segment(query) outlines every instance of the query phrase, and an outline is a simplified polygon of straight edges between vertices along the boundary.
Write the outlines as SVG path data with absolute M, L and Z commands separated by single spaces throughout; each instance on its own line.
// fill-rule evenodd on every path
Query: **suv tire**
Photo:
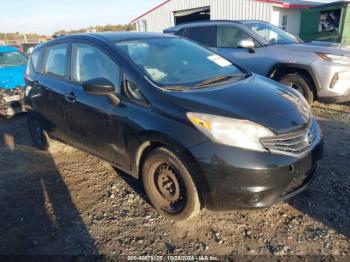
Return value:
M 48 135 L 44 129 L 42 127 L 39 116 L 35 113 L 33 112 L 29 112 L 27 117 L 27 121 L 30 135 L 34 144 L 38 149 L 46 151 L 49 149 L 50 143 L 50 139 Z
M 162 147 L 153 150 L 146 155 L 142 170 L 142 179 L 145 191 L 152 205 L 157 209 L 167 216 L 175 220 L 185 220 L 196 215 L 200 210 L 201 206 L 200 203 L 199 194 L 190 170 L 176 155 L 167 149 Z
M 295 89 L 301 93 L 305 98 L 307 100 L 308 104 L 312 103 L 314 99 L 313 89 L 312 88 L 312 84 L 308 77 L 302 75 L 302 74 L 297 73 L 293 73 L 291 74 L 287 74 L 283 76 L 278 79 L 278 82 L 284 85 L 286 85 Z

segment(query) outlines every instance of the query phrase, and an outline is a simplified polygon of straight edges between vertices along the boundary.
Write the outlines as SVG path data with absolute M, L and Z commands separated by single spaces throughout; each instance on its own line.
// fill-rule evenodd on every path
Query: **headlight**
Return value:
M 187 115 L 188 119 L 194 124 L 194 126 L 207 136 L 212 140 L 218 143 L 226 145 L 231 146 L 258 151 L 267 151 L 260 142 L 260 139 L 264 137 L 271 137 L 275 135 L 271 130 L 255 123 L 247 120 L 242 120 L 206 114 L 189 112 Z
M 317 53 L 321 58 L 329 62 L 331 62 L 341 64 L 350 65 L 350 57 L 339 55 L 328 54 L 322 53 Z
M 306 121 L 310 121 L 309 120 L 312 115 L 311 111 L 310 106 L 305 98 L 299 91 L 295 90 L 292 91 L 294 91 L 293 93 L 297 99 L 298 100 L 294 102 L 296 102 L 295 105 L 297 109 L 302 115 Z
M 298 98 L 299 102 L 300 104 L 301 102 L 301 105 L 309 110 L 310 108 L 310 107 L 306 99 L 303 94 L 302 94 L 297 90 L 292 90 L 294 91 L 293 94 Z

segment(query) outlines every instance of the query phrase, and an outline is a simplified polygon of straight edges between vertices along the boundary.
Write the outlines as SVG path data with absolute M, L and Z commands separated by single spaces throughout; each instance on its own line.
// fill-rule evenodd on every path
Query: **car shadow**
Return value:
M 308 189 L 299 195 L 289 200 L 288 203 L 297 209 L 341 234 L 350 239 L 350 187 L 349 168 L 350 158 L 349 154 L 350 148 L 350 123 L 323 119 L 318 121 L 324 134 L 324 155 L 314 179 Z M 317 233 L 317 228 L 312 228 L 315 232 Z
M 0 255 L 98 255 L 99 253 L 89 232 L 72 199 L 68 188 L 50 154 L 34 148 L 25 125 L 26 117 L 22 115 L 9 120 L 0 119 L 0 220 Z
M 140 196 L 143 200 L 149 204 L 150 204 L 149 200 L 147 197 L 143 187 L 142 182 L 141 180 L 130 175 L 121 170 L 114 168 L 114 170 L 118 176 L 124 180 L 132 190 Z

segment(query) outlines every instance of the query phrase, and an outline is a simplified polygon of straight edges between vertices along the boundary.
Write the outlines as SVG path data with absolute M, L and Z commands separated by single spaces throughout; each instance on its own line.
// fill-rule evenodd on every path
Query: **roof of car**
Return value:
M 206 21 L 198 21 L 180 24 L 173 27 L 168 28 L 163 31 L 166 32 L 175 32 L 182 29 L 183 28 L 191 26 L 199 26 L 204 25 L 202 26 L 213 24 L 233 24 L 231 23 L 240 24 L 247 24 L 259 22 L 266 23 L 266 22 L 258 20 L 208 20 Z
M 0 46 L 0 53 L 13 52 L 18 51 L 18 49 L 14 47 L 10 46 Z
M 131 40 L 140 39 L 145 39 L 149 38 L 162 37 L 162 38 L 167 37 L 172 37 L 161 33 L 138 32 L 103 32 L 101 33 L 93 33 L 89 35 L 91 35 L 104 38 L 109 41 L 114 42 L 118 42 Z
M 159 37 L 165 38 L 163 37 L 173 37 L 171 36 L 160 33 L 156 33 L 136 32 L 132 32 L 128 31 L 130 32 L 108 32 L 88 33 L 78 34 L 74 35 L 62 36 L 56 38 L 52 41 L 58 40 L 65 39 L 63 38 L 77 37 L 81 36 L 82 37 L 87 37 L 102 38 L 108 41 L 113 42 L 118 42 L 131 40 L 152 38 Z
M 242 24 L 246 24 L 259 23 L 267 23 L 269 22 L 258 20 L 237 20 L 238 23 Z

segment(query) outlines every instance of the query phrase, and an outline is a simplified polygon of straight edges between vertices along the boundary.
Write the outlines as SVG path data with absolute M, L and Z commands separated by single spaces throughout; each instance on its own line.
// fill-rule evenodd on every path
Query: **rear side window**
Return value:
M 104 78 L 108 80 L 114 84 L 117 93 L 120 93 L 120 69 L 118 65 L 108 56 L 104 52 L 93 46 L 88 44 L 78 43 L 73 45 L 74 64 L 73 79 L 78 82 L 82 82 L 96 78 Z
M 17 51 L 13 51 L 15 52 L 8 52 L 0 53 L 0 67 L 9 67 L 18 66 L 22 66 L 27 64 L 27 59 L 24 55 Z
M 67 48 L 68 44 L 66 43 L 62 44 L 60 44 L 48 47 L 47 50 L 46 62 L 45 67 L 45 73 L 61 77 L 65 77 L 66 67 Z
M 30 69 L 34 71 L 35 72 L 39 72 L 40 70 L 40 65 L 39 65 L 41 54 L 42 56 L 42 51 L 44 50 L 40 49 L 39 50 L 35 50 L 31 55 L 30 60 Z
M 215 46 L 216 32 L 216 26 L 202 26 L 200 27 L 196 27 L 188 28 L 186 31 L 184 36 L 190 39 L 208 47 L 213 47 Z

